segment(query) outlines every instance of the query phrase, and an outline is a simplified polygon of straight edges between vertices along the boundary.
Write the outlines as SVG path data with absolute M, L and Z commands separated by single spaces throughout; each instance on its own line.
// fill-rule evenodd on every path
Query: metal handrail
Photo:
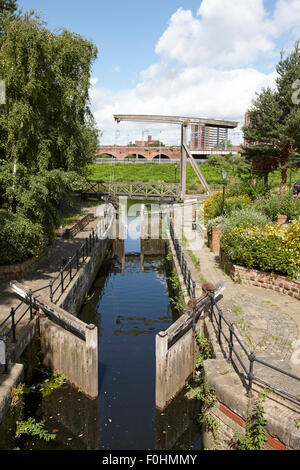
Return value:
M 95 232 L 94 228 L 89 235 L 75 253 L 65 264 L 60 270 L 57 276 L 44 286 L 33 291 L 29 290 L 28 296 L 15 307 L 11 307 L 9 315 L 4 319 L 0 325 L 0 332 L 10 319 L 11 321 L 11 327 L 6 331 L 5 336 L 7 337 L 12 333 L 12 341 L 17 343 L 16 332 L 16 327 L 26 314 L 30 311 L 30 319 L 33 319 L 33 311 L 34 309 L 32 299 L 33 294 L 45 289 L 49 289 L 49 300 L 53 303 L 54 296 L 60 288 L 60 294 L 56 301 L 58 300 L 65 291 L 74 277 L 73 272 L 73 268 L 77 272 L 84 263 L 86 259 L 91 253 L 95 247 L 96 243 L 101 240 L 104 234 L 111 222 L 114 212 L 110 207 L 106 212 L 104 219 L 100 221 Z M 22 305 L 28 305 L 28 306 L 16 322 L 15 315 Z M 69 276 L 69 283 L 65 282 Z M 56 282 L 57 286 L 53 287 Z
M 178 262 L 180 266 L 183 276 L 188 293 L 191 298 L 195 298 L 196 284 L 192 277 L 191 272 L 186 261 L 182 248 L 178 240 L 175 235 L 174 226 L 169 218 L 169 230 L 176 254 Z
M 293 399 L 299 403 L 300 402 L 300 398 L 276 387 L 271 384 L 264 381 L 254 374 L 254 364 L 258 363 L 263 365 L 282 374 L 295 380 L 300 381 L 300 377 L 290 373 L 261 359 L 257 358 L 253 351 L 249 352 L 244 345 L 234 330 L 234 326 L 226 320 L 213 295 L 211 295 L 211 304 L 210 319 L 213 325 L 215 319 L 217 330 L 217 336 L 219 344 L 221 345 L 221 335 L 224 337 L 229 349 L 228 360 L 230 363 L 235 364 L 232 355 L 234 353 L 244 371 L 247 382 L 247 392 L 248 396 L 251 396 L 253 382 L 260 383 L 272 390 Z M 236 349 L 233 342 L 234 337 L 245 353 L 249 363 L 248 369 L 244 362 Z M 225 335 L 222 326 L 222 321 L 228 326 L 230 334 L 229 338 Z M 215 312 L 214 308 L 216 306 L 217 314 Z

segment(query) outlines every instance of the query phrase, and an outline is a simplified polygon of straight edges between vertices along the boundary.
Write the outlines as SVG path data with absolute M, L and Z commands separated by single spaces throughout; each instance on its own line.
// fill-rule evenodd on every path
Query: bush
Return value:
M 255 185 L 249 181 L 244 181 L 241 183 L 237 183 L 233 185 L 227 189 L 226 194 L 231 197 L 232 196 L 237 196 L 244 195 L 249 196 L 251 200 L 255 200 L 260 196 L 267 196 L 270 192 L 270 185 L 266 184 L 261 180 L 258 180 Z
M 206 199 L 204 203 L 204 214 L 205 222 L 211 219 L 213 219 L 221 215 L 222 209 L 222 202 L 223 196 L 222 192 L 218 192 L 213 194 Z M 251 204 L 251 199 L 245 195 L 241 195 L 228 197 L 228 195 L 226 192 L 224 206 L 224 210 L 225 214 L 230 214 L 233 210 L 240 209 L 250 204 Z
M 300 213 L 300 198 L 294 198 L 291 192 L 286 192 L 282 194 L 274 194 L 259 203 L 258 204 L 263 212 L 274 221 L 276 220 L 278 214 L 285 214 L 289 220 L 299 219 Z
M 38 254 L 42 247 L 41 226 L 30 221 L 22 217 L 21 215 L 9 213 L 0 209 L 0 265 L 13 264 L 17 262 L 21 262 L 33 256 Z
M 222 192 L 217 192 L 206 198 L 204 202 L 204 215 L 205 221 L 207 221 L 215 218 L 221 214 L 222 206 Z
M 295 280 L 300 272 L 300 223 L 288 224 L 286 228 L 277 224 L 269 224 L 264 227 L 258 227 L 249 224 L 245 226 L 236 227 L 223 235 L 221 241 L 221 247 L 233 263 L 243 266 L 250 269 L 257 269 L 287 276 Z
M 221 216 L 219 216 L 213 219 L 210 219 L 207 223 L 206 227 L 207 231 L 207 236 L 208 242 L 210 242 L 212 235 L 212 231 L 213 227 L 220 226 L 224 218 Z
M 230 215 L 232 212 L 245 207 L 251 204 L 251 199 L 246 195 L 238 195 L 240 196 L 236 196 L 228 197 L 226 195 L 224 206 L 224 210 L 226 215 Z
M 231 230 L 236 227 L 244 226 L 249 224 L 258 227 L 263 227 L 271 222 L 269 218 L 264 214 L 259 211 L 252 206 L 248 206 L 250 207 L 245 207 L 239 210 L 232 211 L 230 215 L 222 219 L 221 228 L 221 238 L 227 233 Z

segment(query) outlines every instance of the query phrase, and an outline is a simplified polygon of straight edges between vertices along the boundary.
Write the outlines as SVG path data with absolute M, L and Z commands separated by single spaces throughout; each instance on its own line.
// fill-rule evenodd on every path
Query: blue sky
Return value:
M 99 79 L 101 85 L 117 90 L 121 87 L 129 87 L 137 83 L 139 72 L 157 59 L 154 49 L 156 43 L 166 28 L 170 17 L 177 9 L 183 6 L 195 11 L 199 8 L 200 0 L 153 0 L 149 2 L 138 0 L 116 0 L 112 1 L 94 0 L 19 0 L 18 4 L 25 10 L 32 9 L 43 12 L 43 17 L 51 30 L 62 27 L 78 33 L 95 43 L 98 49 L 98 59 L 93 68 L 93 72 Z M 119 68 L 122 73 L 116 72 L 113 68 Z
M 51 31 L 62 27 L 78 33 L 95 43 L 98 49 L 98 58 L 93 67 L 92 75 L 91 104 L 98 126 L 103 132 L 102 144 L 113 143 L 116 139 L 116 130 L 120 131 L 118 138 L 120 143 L 141 138 L 141 131 L 146 129 L 155 137 L 162 137 L 166 143 L 177 144 L 179 131 L 164 127 L 124 123 L 116 127 L 112 113 L 159 114 L 187 115 L 234 120 L 243 125 L 245 112 L 258 91 L 265 86 L 274 86 L 276 77 L 275 68 L 281 48 L 289 50 L 300 35 L 300 0 L 155 0 L 148 2 L 137 0 L 116 1 L 78 0 L 19 0 L 19 6 L 26 10 L 43 11 L 43 17 Z M 231 136 L 234 143 L 241 143 L 242 135 L 240 131 Z

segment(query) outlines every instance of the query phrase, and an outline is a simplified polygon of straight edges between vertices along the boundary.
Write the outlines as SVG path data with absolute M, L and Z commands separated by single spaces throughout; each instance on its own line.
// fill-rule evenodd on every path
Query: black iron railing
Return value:
M 28 295 L 19 303 L 17 307 L 12 307 L 8 316 L 4 319 L 0 325 L 0 332 L 4 338 L 11 336 L 13 342 L 17 342 L 16 331 L 16 327 L 29 311 L 30 315 L 30 321 L 33 317 L 34 313 L 34 308 L 32 300 L 33 294 L 44 290 L 48 290 L 49 300 L 54 303 L 58 301 L 88 257 L 89 257 L 98 243 L 103 241 L 104 234 L 110 224 L 114 215 L 114 211 L 110 205 L 105 211 L 104 219 L 99 222 L 95 231 L 94 228 L 82 244 L 76 251 L 74 255 L 67 260 L 63 260 L 62 266 L 58 274 L 55 278 L 50 280 L 48 284 L 36 290 L 29 290 Z
M 181 269 L 184 280 L 188 293 L 191 298 L 195 298 L 195 294 L 196 284 L 191 275 L 190 269 L 189 269 L 181 246 L 175 233 L 173 223 L 169 220 L 169 227 L 171 238 L 173 243 L 177 258 L 179 264 Z
M 211 298 L 211 304 L 210 319 L 215 328 L 219 344 L 222 346 L 222 339 L 224 339 L 228 349 L 228 361 L 235 366 L 235 358 L 243 370 L 242 374 L 246 380 L 246 383 L 248 396 L 251 396 L 252 388 L 254 382 L 262 385 L 265 387 L 294 400 L 300 403 L 300 398 L 284 390 L 280 389 L 256 376 L 254 372 L 254 367 L 255 363 L 262 365 L 296 381 L 300 382 L 300 377 L 296 376 L 257 357 L 253 351 L 248 351 L 247 349 L 237 334 L 232 323 L 228 322 L 224 316 L 221 309 L 212 295 Z M 234 341 L 236 341 L 244 353 L 242 357 L 234 345 Z
M 5 332 L 5 336 L 12 336 L 12 342 L 15 343 L 17 342 L 16 333 L 16 329 L 18 325 L 29 311 L 30 317 L 30 321 L 33 317 L 32 291 L 29 291 L 28 295 L 26 299 L 21 301 L 15 308 L 11 307 L 10 313 L 0 325 L 0 331 L 6 327 Z M 21 307 L 25 307 L 24 311 Z

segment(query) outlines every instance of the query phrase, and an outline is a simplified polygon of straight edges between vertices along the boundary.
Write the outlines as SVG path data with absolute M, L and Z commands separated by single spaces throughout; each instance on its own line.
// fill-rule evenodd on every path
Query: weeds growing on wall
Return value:
M 204 333 L 200 335 L 198 330 L 196 330 L 195 333 L 195 337 L 199 350 L 196 362 L 196 369 L 198 369 L 202 367 L 203 363 L 206 359 L 210 358 L 211 356 L 210 346 L 208 338 L 207 339 Z
M 265 450 L 265 444 L 267 440 L 265 427 L 266 425 L 266 420 L 264 416 L 265 412 L 264 405 L 265 399 L 265 395 L 260 395 L 252 410 L 252 412 L 247 421 L 246 426 L 246 431 L 245 435 L 240 433 L 236 432 L 234 436 L 236 440 L 236 450 Z
M 170 299 L 171 302 L 175 310 L 180 314 L 181 314 L 185 306 L 185 302 L 183 294 L 180 288 L 180 284 L 178 275 L 177 274 L 176 268 L 173 268 L 172 275 L 166 279 L 170 282 L 170 283 L 172 291 L 172 295 Z

